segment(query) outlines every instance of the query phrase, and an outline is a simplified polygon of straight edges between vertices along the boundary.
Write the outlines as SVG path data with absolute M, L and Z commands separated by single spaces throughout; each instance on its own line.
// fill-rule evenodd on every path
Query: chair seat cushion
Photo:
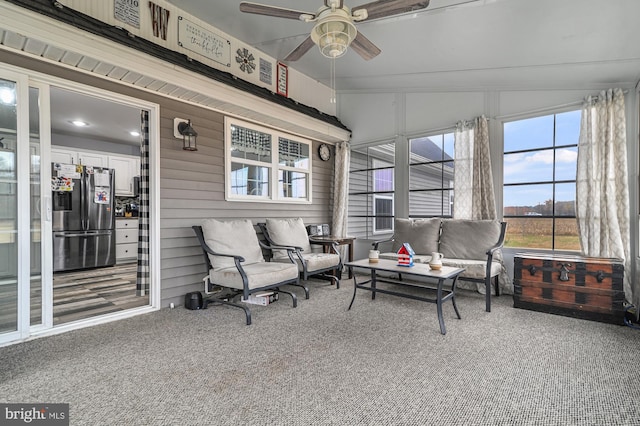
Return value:
M 337 267 L 340 262 L 340 258 L 337 254 L 329 253 L 302 253 L 303 258 L 307 264 L 307 272 L 311 273 L 316 271 L 332 269 Z M 274 262 L 290 263 L 290 259 L 287 257 L 285 258 L 275 258 L 271 260 Z M 299 270 L 304 271 L 301 261 L 297 260 L 297 256 L 293 256 L 297 261 Z
M 460 274 L 460 278 L 465 278 L 484 279 L 486 270 L 486 260 L 476 260 L 462 259 L 442 258 L 442 265 L 461 268 L 465 268 L 464 272 Z M 493 260 L 491 268 L 491 277 L 499 275 L 503 268 L 501 262 Z M 432 257 L 428 255 L 417 255 L 413 257 L 414 263 L 428 263 Z M 395 260 L 399 259 L 397 253 L 387 252 L 379 255 L 381 259 Z
M 298 277 L 298 268 L 293 263 L 265 262 L 259 262 L 248 264 L 242 263 L 242 266 L 247 276 L 249 289 L 255 289 L 289 280 L 296 280 Z M 243 283 L 241 275 L 235 266 L 210 271 L 209 277 L 212 283 L 222 286 L 243 290 Z
M 460 274 L 460 278 L 485 279 L 486 266 L 487 262 L 479 260 L 453 259 L 446 258 L 442 260 L 444 266 L 450 266 L 454 267 L 465 268 L 464 272 Z M 500 262 L 494 261 L 491 266 L 491 277 L 494 277 L 500 274 L 502 270 L 502 265 Z

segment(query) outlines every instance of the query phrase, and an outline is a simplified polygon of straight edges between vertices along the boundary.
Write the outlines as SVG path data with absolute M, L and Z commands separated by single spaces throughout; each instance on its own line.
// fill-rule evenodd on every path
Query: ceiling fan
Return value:
M 295 61 L 301 58 L 314 44 L 318 46 L 322 54 L 329 58 L 336 58 L 344 55 L 350 45 L 364 60 L 369 60 L 380 54 L 381 50 L 356 29 L 355 23 L 382 18 L 426 8 L 429 4 L 429 0 L 378 0 L 352 8 L 347 7 L 342 0 L 324 0 L 324 5 L 314 13 L 307 12 L 248 2 L 240 2 L 240 11 L 247 13 L 299 20 L 315 23 L 310 35 L 286 57 L 283 61 Z

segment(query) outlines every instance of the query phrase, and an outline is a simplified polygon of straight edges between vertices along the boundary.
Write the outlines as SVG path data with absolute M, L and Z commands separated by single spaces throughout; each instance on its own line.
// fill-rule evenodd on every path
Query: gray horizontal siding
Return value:
M 374 194 L 359 194 L 373 191 L 373 186 L 372 171 L 361 171 L 374 167 L 374 159 L 376 167 L 384 167 L 383 160 L 388 166 L 393 166 L 393 158 L 386 153 L 381 153 L 374 149 L 369 151 L 369 154 L 374 154 L 378 156 L 376 158 L 361 151 L 353 151 L 351 154 L 349 182 L 349 192 L 348 209 L 349 213 L 348 224 L 348 234 L 360 238 L 373 238 L 377 239 L 381 236 L 389 235 L 389 233 L 374 233 L 373 218 L 365 217 L 373 214 L 373 210 Z M 393 194 L 381 194 L 382 196 Z
M 449 189 L 449 184 L 454 179 L 452 167 L 448 164 L 426 164 L 410 166 L 410 175 L 409 186 L 410 190 L 423 189 L 438 189 L 437 191 L 419 192 L 410 192 L 409 197 L 409 216 L 427 216 L 452 215 L 451 206 L 449 200 L 450 192 L 445 190 L 444 194 L 442 190 L 443 185 Z M 444 168 L 444 177 L 442 172 Z
M 224 126 L 224 116 L 218 113 L 167 100 L 162 108 L 161 133 L 161 165 L 160 170 L 161 212 L 162 297 L 164 306 L 170 302 L 183 303 L 180 299 L 186 292 L 203 289 L 202 278 L 207 272 L 200 247 L 190 227 L 210 218 L 226 219 L 247 218 L 255 224 L 269 217 L 302 217 L 305 223 L 330 223 L 332 193 L 331 188 L 333 173 L 332 162 L 323 162 L 314 157 L 312 165 L 312 204 L 225 201 Z M 177 140 L 173 138 L 173 116 L 189 118 L 199 134 L 197 152 L 182 151 Z M 318 144 L 314 143 L 314 154 Z
M 163 97 L 47 63 L 16 55 L 7 55 L 5 62 L 69 80 L 133 97 L 160 105 L 160 144 L 159 148 L 160 164 L 159 176 L 160 194 L 160 265 L 151 265 L 161 270 L 161 298 L 163 307 L 170 303 L 183 304 L 185 292 L 203 289 L 202 278 L 206 274 L 203 254 L 191 228 L 208 218 L 249 218 L 255 223 L 269 217 L 302 217 L 305 223 L 330 223 L 332 208 L 333 161 L 323 162 L 317 156 L 318 142 L 314 141 L 312 149 L 312 186 L 313 204 L 305 204 L 229 202 L 224 200 L 224 116 L 217 112 Z M 175 117 L 189 119 L 198 133 L 198 152 L 183 151 L 181 141 L 173 136 L 173 122 Z

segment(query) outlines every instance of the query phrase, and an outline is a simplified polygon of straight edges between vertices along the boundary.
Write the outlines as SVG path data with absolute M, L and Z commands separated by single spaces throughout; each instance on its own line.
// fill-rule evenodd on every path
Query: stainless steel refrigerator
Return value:
M 60 163 L 52 163 L 53 251 L 53 268 L 54 272 L 109 266 L 115 265 L 115 211 L 114 207 L 115 181 L 115 171 L 112 169 Z

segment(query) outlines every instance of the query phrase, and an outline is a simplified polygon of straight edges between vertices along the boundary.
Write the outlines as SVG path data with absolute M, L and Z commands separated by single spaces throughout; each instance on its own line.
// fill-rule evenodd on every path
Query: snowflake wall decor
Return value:
M 251 53 L 245 48 L 239 49 L 237 51 L 236 62 L 241 65 L 239 66 L 241 71 L 246 72 L 250 74 L 255 70 L 256 66 L 254 62 L 255 59 L 252 53 Z

